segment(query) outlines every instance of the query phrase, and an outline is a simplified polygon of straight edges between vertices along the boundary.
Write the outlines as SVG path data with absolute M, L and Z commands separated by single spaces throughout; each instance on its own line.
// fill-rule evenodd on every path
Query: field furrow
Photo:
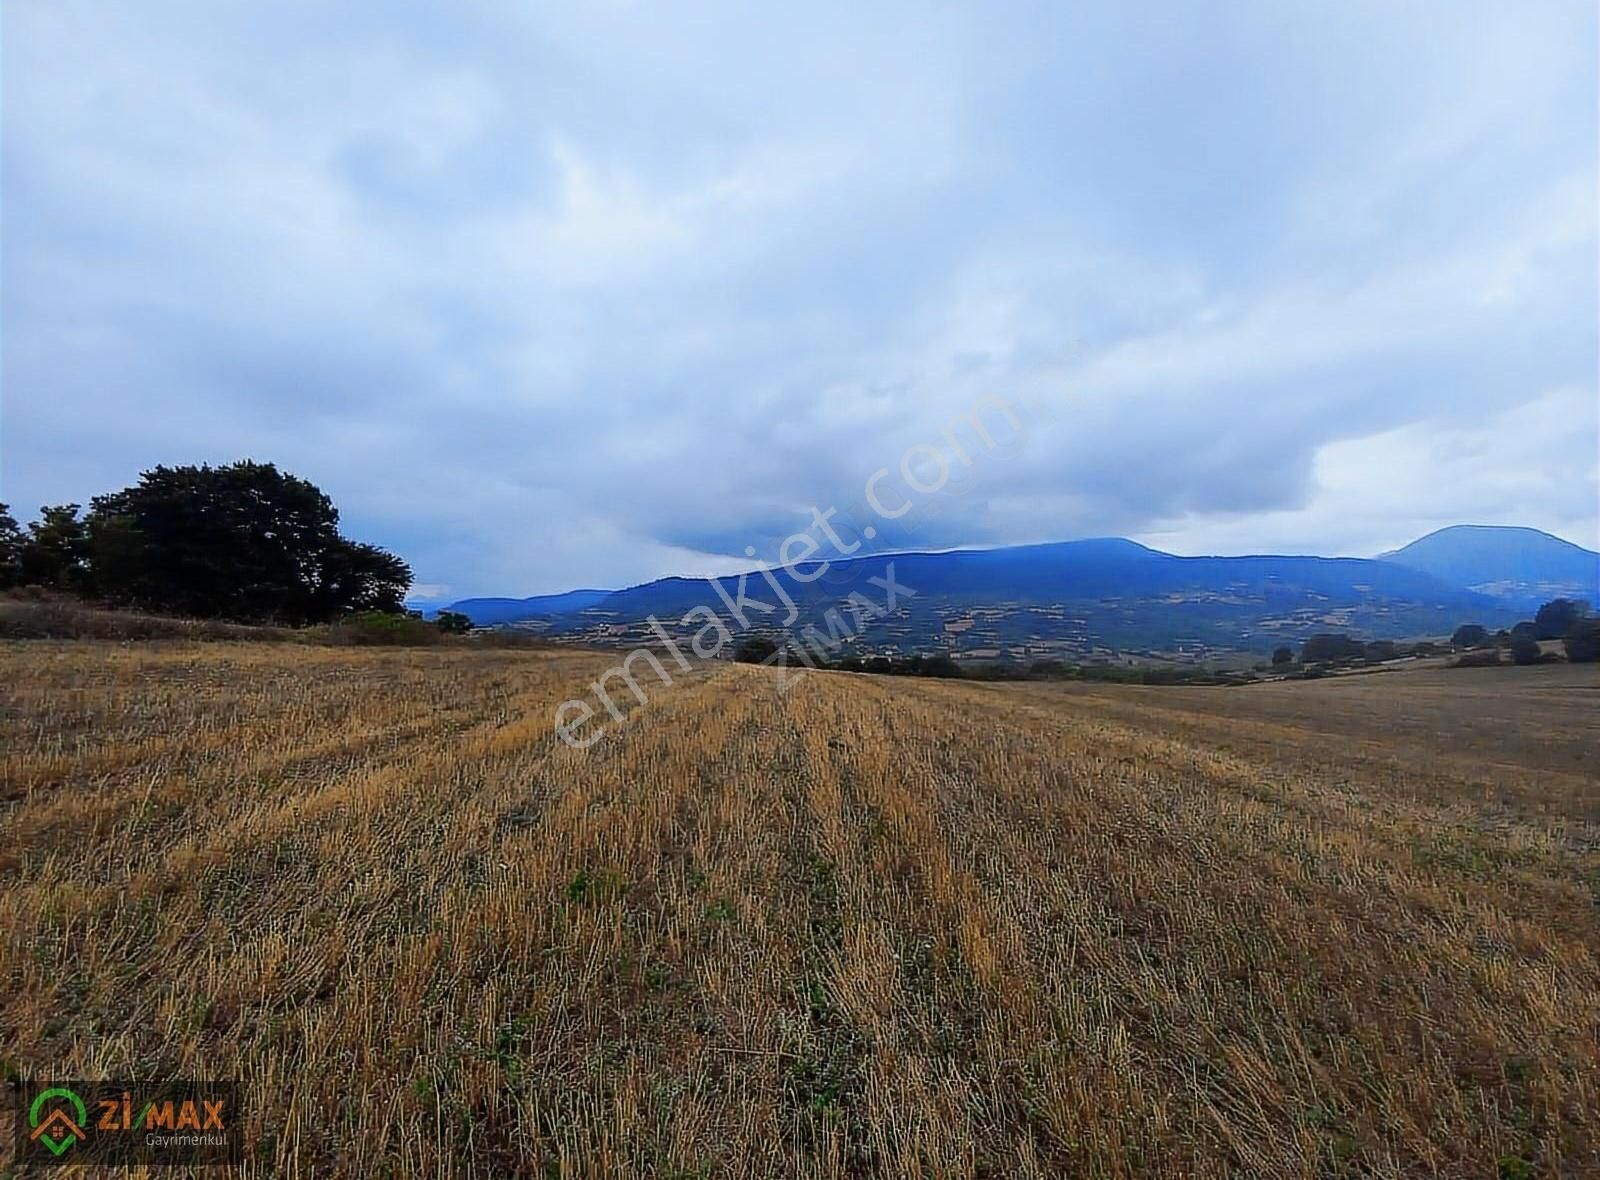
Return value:
M 584 694 L 611 661 L 599 652 L 335 651 L 284 646 L 75 644 L 0 647 L 0 1055 L 14 1076 L 236 1076 L 248 1099 L 249 1174 L 503 1176 L 1399 1176 L 1600 1174 L 1600 874 L 1592 769 L 1572 762 L 1573 742 L 1600 740 L 1581 685 L 1550 675 L 1496 705 L 1503 724 L 1559 716 L 1561 740 L 1485 747 L 1472 693 L 1452 716 L 1451 682 L 1423 674 L 1368 678 L 1408 722 L 1386 731 L 1381 707 L 1341 683 L 1214 691 L 985 685 L 705 665 L 618 701 L 625 717 L 587 751 L 559 740 L 556 704 Z

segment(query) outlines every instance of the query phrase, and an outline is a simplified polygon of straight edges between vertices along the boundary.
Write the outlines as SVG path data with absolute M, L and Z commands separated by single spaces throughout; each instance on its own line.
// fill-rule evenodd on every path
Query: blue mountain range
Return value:
M 1189 557 L 1170 554 L 1118 537 L 998 548 L 860 556 L 744 575 L 743 594 L 776 608 L 757 613 L 763 624 L 820 625 L 849 600 L 879 601 L 885 580 L 904 588 L 892 617 L 873 617 L 853 637 L 869 646 L 908 650 L 981 644 L 1002 650 L 1058 641 L 1079 648 L 1262 648 L 1321 630 L 1347 629 L 1375 638 L 1447 633 L 1464 621 L 1506 627 L 1552 596 L 1600 598 L 1600 555 L 1534 529 L 1458 525 L 1378 558 L 1332 558 L 1304 555 Z M 612 591 L 589 589 L 523 599 L 477 598 L 450 604 L 482 626 L 515 623 L 554 635 L 637 634 L 652 617 L 671 629 L 697 606 L 724 616 L 741 592 L 741 578 L 670 578 Z

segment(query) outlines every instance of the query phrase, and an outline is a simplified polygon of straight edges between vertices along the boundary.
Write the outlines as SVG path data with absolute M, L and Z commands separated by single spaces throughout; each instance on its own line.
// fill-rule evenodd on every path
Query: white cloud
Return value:
M 1473 518 L 1592 529 L 1593 467 L 1573 459 L 1574 396 L 1596 385 L 1594 13 L 1585 7 L 1333 5 L 1291 15 L 1277 5 L 1169 5 L 1151 22 L 1118 5 L 917 10 L 859 4 L 758 11 L 742 5 L 517 9 L 469 2 L 443 15 L 291 2 L 269 14 L 187 0 L 62 0 L 7 11 L 2 498 L 20 506 L 90 497 L 158 462 L 272 458 L 327 488 L 353 534 L 391 545 L 451 593 L 529 593 L 739 566 L 745 544 L 765 553 L 811 504 L 846 506 L 865 477 L 989 391 L 1027 411 L 1030 446 L 978 472 L 966 495 L 927 504 L 903 541 L 933 545 L 1157 531 L 1171 547 L 1381 549 L 1413 522 Z M 1393 466 L 1432 473 L 1421 484 L 1389 477 Z
M 1365 557 L 1397 547 L 1438 528 L 1457 523 L 1506 524 L 1540 528 L 1590 548 L 1600 548 L 1600 402 L 1595 388 L 1556 389 L 1484 420 L 1471 422 L 1422 421 L 1362 438 L 1337 441 L 1318 448 L 1312 466 L 1313 493 L 1301 508 L 1236 518 L 1182 519 L 1157 523 L 1139 537 L 1146 543 L 1187 554 L 1287 551 Z

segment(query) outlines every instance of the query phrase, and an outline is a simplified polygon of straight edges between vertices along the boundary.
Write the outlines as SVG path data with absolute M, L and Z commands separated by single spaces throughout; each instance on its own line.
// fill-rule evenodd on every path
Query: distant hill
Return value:
M 1519 609 L 1530 610 L 1555 597 L 1583 598 L 1600 605 L 1600 554 L 1536 529 L 1504 526 L 1460 525 L 1440 529 L 1394 551 L 1380 555 L 1380 559 L 1425 572 L 1450 585 L 1480 592 Z
M 1305 556 L 1179 557 L 1121 538 L 1104 538 L 990 549 L 878 555 L 834 561 L 824 577 L 807 583 L 778 570 L 790 595 L 804 601 L 836 599 L 849 589 L 867 590 L 868 578 L 882 575 L 892 561 L 898 578 L 922 595 L 986 601 L 1049 603 L 1082 598 L 1105 599 L 1185 592 L 1242 592 L 1271 598 L 1308 592 L 1324 596 L 1372 595 L 1421 601 L 1447 599 L 1468 604 L 1476 597 L 1443 585 L 1431 576 L 1365 559 Z M 667 614 L 680 604 L 717 599 L 709 580 L 672 578 L 618 591 L 599 604 L 609 611 Z M 803 578 L 818 567 L 802 565 L 795 570 Z M 736 578 L 721 578 L 722 585 L 732 591 Z
M 1373 639 L 1448 633 L 1465 621 L 1508 627 L 1517 617 L 1499 602 L 1401 564 L 1367 559 L 1306 556 L 1179 557 L 1117 537 L 994 549 L 877 555 L 771 572 L 799 615 L 788 629 L 792 635 L 847 631 L 850 650 L 869 653 L 941 650 L 974 658 L 1111 658 L 1120 651 L 1200 659 L 1241 651 L 1262 653 L 1321 631 L 1346 631 Z M 682 617 L 698 605 L 727 618 L 730 612 L 723 596 L 738 598 L 738 579 L 667 578 L 610 593 L 587 591 L 587 603 L 563 595 L 530 600 L 469 600 L 451 608 L 480 615 L 525 609 L 522 625 L 551 635 L 625 644 L 653 640 L 652 617 L 674 635 L 691 636 L 705 624 L 705 614 L 685 625 Z M 775 610 L 749 609 L 751 630 L 779 631 L 788 608 L 759 572 L 746 575 L 746 595 Z M 886 588 L 891 564 L 895 583 L 906 589 L 889 610 Z
M 475 625 L 487 626 L 579 610 L 598 604 L 613 592 L 607 590 L 591 589 L 580 589 L 557 594 L 519 598 L 486 597 L 465 599 L 449 604 L 445 609 L 467 615 Z

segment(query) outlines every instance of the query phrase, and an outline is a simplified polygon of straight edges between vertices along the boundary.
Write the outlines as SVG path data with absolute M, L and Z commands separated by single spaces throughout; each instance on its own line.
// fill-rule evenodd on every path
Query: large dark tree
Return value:
M 1591 663 L 1600 660 L 1600 619 L 1586 618 L 1575 622 L 1563 638 L 1563 644 L 1569 661 L 1575 663 Z
M 1535 637 L 1539 639 L 1561 639 L 1577 621 L 1585 617 L 1588 611 L 1588 603 L 1564 598 L 1558 598 L 1544 604 L 1538 610 L 1534 618 Z
M 87 520 L 95 589 L 100 597 L 120 605 L 193 616 L 300 623 L 324 621 L 355 610 L 399 610 L 412 576 L 404 561 L 383 550 L 344 539 L 338 532 L 338 514 L 328 497 L 310 482 L 279 471 L 274 465 L 243 461 L 226 466 L 159 467 L 143 473 L 137 486 L 95 498 Z

